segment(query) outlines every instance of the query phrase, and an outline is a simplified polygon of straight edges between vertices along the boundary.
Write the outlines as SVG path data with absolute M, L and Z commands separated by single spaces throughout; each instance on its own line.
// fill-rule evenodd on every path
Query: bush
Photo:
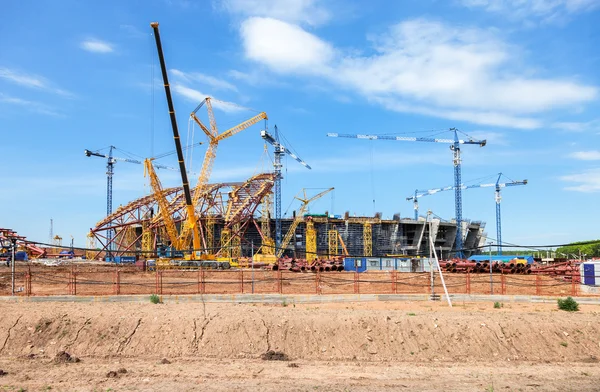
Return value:
M 157 304 L 161 303 L 160 297 L 156 294 L 152 294 L 150 297 L 150 302 L 154 304 Z
M 495 309 L 499 309 L 503 307 L 503 304 L 499 302 L 494 302 L 494 307 Z
M 578 311 L 579 309 L 579 304 L 570 296 L 565 299 L 558 299 L 558 308 L 562 310 L 571 312 L 574 311 Z

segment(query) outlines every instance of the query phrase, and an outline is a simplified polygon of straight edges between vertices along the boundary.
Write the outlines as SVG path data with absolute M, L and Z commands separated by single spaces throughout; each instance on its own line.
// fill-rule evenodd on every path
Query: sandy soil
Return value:
M 578 313 L 559 312 L 554 304 L 507 304 L 495 310 L 492 303 L 458 303 L 451 309 L 442 303 L 418 302 L 390 302 L 276 306 L 231 304 L 148 304 L 112 303 L 0 303 L 0 368 L 8 374 L 0 376 L 0 390 L 81 390 L 85 391 L 130 390 L 299 390 L 369 391 L 376 390 L 489 390 L 598 391 L 600 380 L 600 306 L 584 305 Z M 270 350 L 286 353 L 289 361 L 266 361 L 260 357 Z M 59 363 L 54 359 L 61 350 L 81 359 L 79 363 Z

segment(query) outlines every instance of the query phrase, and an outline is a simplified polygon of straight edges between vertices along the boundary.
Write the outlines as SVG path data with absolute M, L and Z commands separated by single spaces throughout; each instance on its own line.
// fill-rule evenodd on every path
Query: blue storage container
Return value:
M 366 260 L 363 258 L 345 258 L 344 261 L 344 271 L 349 271 L 362 272 L 366 271 Z
M 586 285 L 596 286 L 600 286 L 600 262 L 588 262 L 586 263 L 582 263 L 580 267 L 581 279 L 582 283 Z

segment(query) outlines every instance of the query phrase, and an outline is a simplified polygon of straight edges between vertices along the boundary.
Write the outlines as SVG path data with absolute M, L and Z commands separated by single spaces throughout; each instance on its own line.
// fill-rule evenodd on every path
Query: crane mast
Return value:
M 520 181 L 513 181 L 505 183 L 500 183 L 502 173 L 499 173 L 495 183 L 491 183 L 468 185 L 461 184 L 458 186 L 449 186 L 441 188 L 437 188 L 428 190 L 416 190 L 413 196 L 406 198 L 407 202 L 413 200 L 415 212 L 415 221 L 418 217 L 418 198 L 444 191 L 455 190 L 459 188 L 462 190 L 480 188 L 495 187 L 496 218 L 497 242 L 498 255 L 502 255 L 501 212 L 500 203 L 501 205 L 501 188 L 513 186 L 527 185 L 528 181 L 527 179 Z
M 274 147 L 274 164 L 275 180 L 274 184 L 275 204 L 275 221 L 276 225 L 275 236 L 275 246 L 279 253 L 279 249 L 281 248 L 282 238 L 281 215 L 281 190 L 282 168 L 281 157 L 286 153 L 308 169 L 312 168 L 296 155 L 280 143 L 279 134 L 277 126 L 276 124 L 274 127 L 274 136 L 269 134 L 266 130 L 261 131 L 261 136 L 263 139 Z
M 170 117 L 179 166 L 185 198 L 187 214 L 187 227 L 191 229 L 193 234 L 193 245 L 194 251 L 190 257 L 195 258 L 195 252 L 199 250 L 201 246 L 194 207 L 192 200 L 184 159 L 173 103 L 168 79 L 167 70 L 163 54 L 159 31 L 158 22 L 152 22 L 151 26 L 154 32 L 156 45 L 160 63 L 164 86 Z
M 458 257 L 463 257 L 462 209 L 462 191 L 460 187 L 461 183 L 461 163 L 460 144 L 476 144 L 482 147 L 486 145 L 486 140 L 475 140 L 471 139 L 465 140 L 458 139 L 457 128 L 449 128 L 454 134 L 454 139 L 441 139 L 425 137 L 409 137 L 382 135 L 350 134 L 327 133 L 327 137 L 337 137 L 361 139 L 372 140 L 387 140 L 402 141 L 425 142 L 447 143 L 452 145 L 450 147 L 453 152 L 454 180 L 455 188 L 455 211 L 457 228 L 457 232 L 455 242 L 455 246 Z M 417 219 L 419 215 L 415 215 Z

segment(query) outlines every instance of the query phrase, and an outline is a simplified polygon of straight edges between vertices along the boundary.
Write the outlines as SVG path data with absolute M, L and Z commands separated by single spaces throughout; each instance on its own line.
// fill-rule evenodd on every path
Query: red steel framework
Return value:
M 241 241 L 248 227 L 253 224 L 260 232 L 260 226 L 256 222 L 254 215 L 265 197 L 271 192 L 274 182 L 274 173 L 260 173 L 243 182 L 231 182 L 206 185 L 203 195 L 195 207 L 203 242 L 208 249 L 211 245 L 207 237 L 216 222 L 229 231 L 229 240 L 223 246 Z M 131 255 L 143 251 L 142 240 L 145 234 L 151 238 L 151 249 L 145 249 L 147 258 L 155 255 L 156 244 L 162 239 L 166 239 L 164 222 L 160 218 L 158 203 L 153 195 L 147 195 L 118 208 L 115 212 L 98 222 L 90 231 L 99 244 L 92 258 L 97 258 L 111 248 L 111 253 L 115 256 Z M 163 190 L 164 197 L 168 200 L 173 218 L 179 228 L 187 216 L 185 206 L 181 201 L 183 197 L 182 187 L 174 187 Z M 111 229 L 113 234 L 111 238 L 108 234 Z M 219 249 L 210 253 L 221 253 Z

